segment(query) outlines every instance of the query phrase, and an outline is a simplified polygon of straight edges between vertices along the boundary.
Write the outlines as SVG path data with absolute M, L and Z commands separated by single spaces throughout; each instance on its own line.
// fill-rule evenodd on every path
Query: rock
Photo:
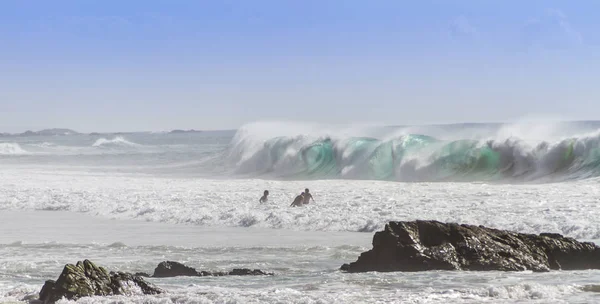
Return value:
M 165 277 L 188 276 L 214 276 L 237 275 L 274 275 L 271 273 L 267 273 L 261 270 L 257 269 L 253 270 L 247 269 L 235 269 L 230 272 L 221 272 L 199 271 L 191 267 L 182 264 L 178 262 L 170 261 L 164 261 L 159 264 L 155 269 L 153 277 Z
M 164 292 L 152 284 L 144 280 L 142 277 L 122 272 L 111 272 L 111 287 L 115 295 L 128 295 L 135 294 L 134 290 L 137 286 L 142 292 L 142 294 L 159 294 Z
M 252 270 L 244 268 L 242 269 L 233 269 L 230 273 L 229 271 L 229 275 L 236 275 L 240 276 L 247 275 L 273 275 L 272 273 L 268 273 L 261 271 L 263 270 L 256 269 Z
M 134 276 L 145 277 L 151 277 L 151 275 L 147 273 L 143 272 L 138 272 L 134 274 Z
M 76 300 L 82 297 L 93 296 L 124 295 L 138 294 L 140 289 L 143 294 L 158 294 L 164 291 L 147 282 L 143 278 L 128 273 L 118 272 L 108 272 L 104 267 L 100 267 L 88 260 L 84 260 L 83 262 L 79 261 L 76 265 L 70 264 L 65 265 L 64 269 L 56 281 L 50 280 L 46 281 L 39 294 L 39 299 L 44 303 L 53 303 L 59 300 L 63 297 L 70 300 Z
M 358 272 L 377 271 L 381 272 L 400 271 L 422 271 L 433 270 L 520 271 L 529 270 L 539 272 L 554 270 L 600 269 L 600 247 L 588 242 L 580 242 L 557 234 L 543 233 L 539 235 L 519 233 L 477 226 L 452 223 L 443 223 L 436 221 L 416 221 L 411 222 L 389 222 L 383 231 L 376 232 L 373 238 L 373 248 L 361 254 L 356 262 L 342 265 L 341 270 L 349 272 Z
M 159 263 L 155 269 L 153 277 L 165 277 L 186 276 L 198 276 L 200 275 L 194 268 L 186 266 L 180 263 L 171 261 L 166 261 Z

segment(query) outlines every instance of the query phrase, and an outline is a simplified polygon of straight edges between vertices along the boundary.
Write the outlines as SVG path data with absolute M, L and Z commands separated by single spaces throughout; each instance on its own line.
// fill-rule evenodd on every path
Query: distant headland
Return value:
M 83 135 L 99 136 L 102 135 L 118 135 L 130 133 L 154 133 L 152 132 L 101 132 L 81 133 L 71 129 L 63 128 L 51 128 L 49 129 L 43 129 L 38 131 L 34 131 L 28 130 L 24 132 L 18 133 L 0 133 L 0 137 L 22 137 L 45 136 L 60 136 Z M 185 130 L 181 129 L 176 129 L 166 132 L 161 132 L 168 134 L 177 134 L 200 133 L 205 131 L 191 129 Z

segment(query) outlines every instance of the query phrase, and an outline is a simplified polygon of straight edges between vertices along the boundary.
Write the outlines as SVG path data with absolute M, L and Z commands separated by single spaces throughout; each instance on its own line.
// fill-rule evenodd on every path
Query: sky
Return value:
M 254 121 L 306 121 L 336 124 L 369 123 L 392 125 L 467 122 L 506 122 L 530 115 L 558 116 L 567 119 L 600 119 L 600 38 L 599 1 L 543 1 L 487 0 L 424 1 L 378 0 L 370 1 L 342 0 L 169 1 L 57 0 L 53 1 L 0 0 L 0 131 L 9 132 L 55 127 L 70 128 L 83 132 L 102 131 L 155 131 L 175 129 L 233 129 Z

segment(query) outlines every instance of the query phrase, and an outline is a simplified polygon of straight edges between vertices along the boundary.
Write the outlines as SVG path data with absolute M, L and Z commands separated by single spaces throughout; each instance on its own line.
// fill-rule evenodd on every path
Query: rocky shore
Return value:
M 142 277 L 151 277 L 147 274 L 141 273 L 134 274 L 123 272 L 110 272 L 103 267 L 99 266 L 88 260 L 83 260 L 74 264 L 67 264 L 56 281 L 52 280 L 47 280 L 39 293 L 39 300 L 33 299 L 29 301 L 47 304 L 51 304 L 63 298 L 70 300 L 76 300 L 83 297 L 94 296 L 100 296 L 150 294 L 160 294 L 166 291 L 147 281 Z M 177 262 L 169 261 L 164 261 L 157 266 L 152 277 L 159 278 L 182 276 L 213 276 L 236 275 L 274 275 L 257 269 L 234 269 L 229 272 L 221 272 L 199 271 Z
M 376 271 L 382 272 L 403 271 L 454 270 L 490 271 L 535 271 L 600 269 L 600 247 L 588 242 L 581 242 L 558 234 L 544 233 L 538 235 L 519 233 L 480 226 L 417 220 L 408 222 L 389 222 L 383 231 L 376 232 L 373 238 L 373 248 L 361 254 L 357 261 L 342 265 L 341 270 L 350 273 Z M 228 271 L 214 271 L 198 270 L 178 262 L 164 261 L 158 264 L 153 274 L 110 271 L 87 260 L 71 264 L 67 264 L 56 281 L 47 280 L 39 293 L 39 299 L 26 299 L 30 302 L 51 304 L 61 299 L 75 300 L 90 296 L 135 295 L 150 295 L 166 293 L 145 278 L 164 278 L 181 276 L 210 277 L 221 276 L 274 275 L 258 269 L 239 268 Z

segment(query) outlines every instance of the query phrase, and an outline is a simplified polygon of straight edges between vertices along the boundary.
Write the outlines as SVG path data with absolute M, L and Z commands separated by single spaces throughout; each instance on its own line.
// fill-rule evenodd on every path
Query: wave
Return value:
M 25 155 L 30 154 L 29 152 L 25 150 L 17 143 L 0 143 L 0 155 Z
M 141 146 L 141 145 L 131 142 L 127 140 L 123 137 L 121 136 L 117 136 L 117 137 L 111 139 L 103 138 L 98 138 L 92 146 L 95 147 L 136 147 Z
M 40 143 L 33 143 L 30 145 L 35 146 L 41 148 L 57 147 L 57 144 L 49 142 L 42 142 Z
M 600 132 L 564 138 L 553 141 L 541 141 L 533 142 L 516 137 L 479 139 L 441 139 L 421 134 L 404 134 L 385 138 L 365 137 L 324 136 L 316 137 L 308 135 L 280 136 L 264 139 L 251 136 L 239 131 L 234 138 L 229 150 L 228 159 L 235 168 L 235 172 L 242 175 L 263 176 L 286 179 L 321 179 L 325 178 L 364 179 L 415 182 L 440 181 L 490 181 L 506 179 L 528 181 L 577 179 L 600 176 Z

